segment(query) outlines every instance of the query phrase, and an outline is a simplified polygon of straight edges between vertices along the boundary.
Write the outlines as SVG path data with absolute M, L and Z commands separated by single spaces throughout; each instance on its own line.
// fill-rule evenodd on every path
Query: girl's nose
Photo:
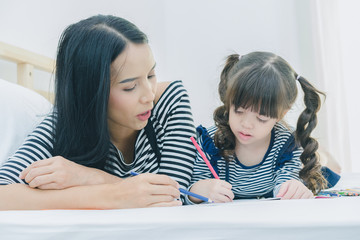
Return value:
M 242 126 L 245 128 L 249 129 L 253 128 L 253 123 L 250 115 L 245 113 L 241 121 Z

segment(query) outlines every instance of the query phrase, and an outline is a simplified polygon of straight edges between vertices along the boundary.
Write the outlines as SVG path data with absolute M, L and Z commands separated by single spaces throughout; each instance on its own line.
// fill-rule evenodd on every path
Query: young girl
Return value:
M 147 36 L 133 24 L 122 18 L 111 16 L 97 15 L 71 25 L 64 31 L 59 43 L 56 65 L 56 96 L 54 110 L 34 131 L 26 140 L 22 147 L 0 168 L 0 209 L 106 208 L 125 208 L 159 206 L 180 206 L 182 201 L 173 201 L 180 198 L 179 186 L 187 188 L 190 180 L 195 156 L 195 148 L 189 139 L 195 132 L 188 95 L 181 81 L 157 83 L 155 71 L 155 60 L 148 44 Z M 130 178 L 131 171 L 145 174 Z
M 321 167 L 315 153 L 318 147 L 317 141 L 309 136 L 317 123 L 317 113 L 321 104 L 319 94 L 323 94 L 312 86 L 305 78 L 298 75 L 284 59 L 272 53 L 264 52 L 254 52 L 240 57 L 236 54 L 230 55 L 222 72 L 219 87 L 220 98 L 224 105 L 217 108 L 214 113 L 215 126 L 206 129 L 200 125 L 197 129 L 199 136 L 198 141 L 221 180 L 212 179 L 212 174 L 199 154 L 195 163 L 193 177 L 191 183 L 191 191 L 208 197 L 217 202 L 228 202 L 235 198 L 278 197 L 285 199 L 314 198 L 312 194 L 325 187 L 326 181 L 321 172 Z M 299 117 L 295 133 L 291 131 L 280 121 L 293 104 L 297 96 L 297 81 L 304 91 L 304 100 L 306 108 Z M 191 202 L 198 203 L 198 199 L 190 198 Z

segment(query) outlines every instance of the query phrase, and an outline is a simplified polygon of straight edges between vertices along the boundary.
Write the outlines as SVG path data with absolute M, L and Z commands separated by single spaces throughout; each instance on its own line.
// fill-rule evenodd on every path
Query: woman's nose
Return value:
M 142 96 L 140 101 L 143 103 L 153 102 L 155 98 L 154 88 L 153 84 L 151 84 L 148 80 L 144 85 Z

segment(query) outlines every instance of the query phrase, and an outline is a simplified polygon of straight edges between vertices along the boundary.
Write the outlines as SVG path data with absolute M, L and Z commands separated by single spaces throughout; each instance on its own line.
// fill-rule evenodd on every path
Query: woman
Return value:
M 191 177 L 195 151 L 189 139 L 195 132 L 188 95 L 180 81 L 157 84 L 155 72 L 155 61 L 146 36 L 136 26 L 124 19 L 112 16 L 97 15 L 69 26 L 63 33 L 58 46 L 56 73 L 56 94 L 54 110 L 34 131 L 27 139 L 23 145 L 0 169 L 0 209 L 9 209 L 98 208 L 102 209 L 159 206 L 181 206 L 180 195 L 178 187 L 187 187 Z M 145 174 L 129 178 L 131 171 Z

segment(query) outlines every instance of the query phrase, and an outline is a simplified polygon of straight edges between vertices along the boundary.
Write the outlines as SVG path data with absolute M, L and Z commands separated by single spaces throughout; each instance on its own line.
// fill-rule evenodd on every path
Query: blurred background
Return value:
M 246 54 L 252 51 L 268 51 L 273 52 L 287 60 L 297 73 L 305 77 L 327 95 L 319 114 L 319 123 L 314 135 L 322 147 L 331 154 L 342 167 L 342 172 L 360 172 L 360 162 L 357 158 L 356 149 L 359 145 L 360 126 L 357 122 L 360 117 L 357 95 L 360 84 L 357 68 L 360 62 L 360 25 L 360 1 L 354 0 L 183 0 L 66 0 L 58 1 L 36 0 L 0 0 L 0 41 L 14 45 L 55 59 L 58 40 L 63 30 L 70 24 L 96 14 L 110 14 L 129 19 L 148 35 L 157 63 L 156 69 L 159 81 L 182 80 L 189 93 L 196 125 L 209 126 L 213 124 L 212 115 L 213 111 L 220 103 L 217 92 L 219 77 L 226 56 L 232 53 Z M 0 60 L 0 78 L 16 82 L 15 66 Z M 303 106 L 301 94 L 295 105 L 285 118 L 293 127 Z M 52 87 L 53 77 L 36 71 L 37 87 L 47 90 Z

